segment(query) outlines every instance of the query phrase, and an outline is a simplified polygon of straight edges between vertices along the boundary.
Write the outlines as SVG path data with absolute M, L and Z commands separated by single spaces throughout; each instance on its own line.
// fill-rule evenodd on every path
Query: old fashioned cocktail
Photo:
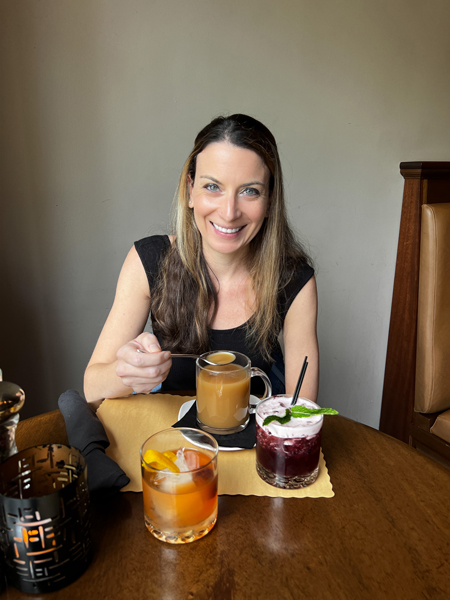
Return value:
M 286 412 L 290 407 L 293 396 L 283 395 L 277 395 L 259 403 L 256 410 L 256 466 L 259 476 L 268 483 L 276 487 L 290 489 L 305 487 L 315 481 L 318 475 L 323 414 L 313 415 L 301 418 L 291 418 L 283 423 Z M 304 406 L 310 409 L 319 409 L 318 405 L 304 398 L 298 398 L 296 406 Z M 264 426 L 264 420 L 273 415 L 277 416 L 280 420 L 273 420 Z
M 141 447 L 141 465 L 143 486 L 144 514 L 145 523 L 150 532 L 159 539 L 171 543 L 189 543 L 206 535 L 213 527 L 217 518 L 217 484 L 218 480 L 217 463 L 218 446 L 216 440 L 208 434 L 191 428 L 174 428 L 162 431 L 150 437 Z

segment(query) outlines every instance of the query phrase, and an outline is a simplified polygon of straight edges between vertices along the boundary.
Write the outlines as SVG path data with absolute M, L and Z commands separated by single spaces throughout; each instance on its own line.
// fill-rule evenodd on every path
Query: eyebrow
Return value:
M 199 177 L 203 179 L 208 179 L 218 184 L 221 184 L 221 182 L 213 177 L 208 175 L 203 175 Z
M 265 185 L 263 182 L 259 181 L 252 181 L 254 182 L 250 182 L 243 184 L 239 187 L 247 187 L 253 185 L 259 185 L 263 186 Z M 222 185 L 222 183 L 218 180 L 211 176 L 207 175 L 201 175 L 200 178 L 203 179 L 207 179 L 212 181 L 215 183 Z

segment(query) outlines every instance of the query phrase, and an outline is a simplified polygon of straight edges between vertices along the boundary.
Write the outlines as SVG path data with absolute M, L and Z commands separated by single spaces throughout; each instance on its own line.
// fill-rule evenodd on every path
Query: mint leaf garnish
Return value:
M 269 425 L 272 421 L 276 421 L 280 423 L 280 424 L 284 424 L 290 421 L 291 417 L 291 413 L 290 409 L 287 408 L 284 416 L 280 417 L 276 415 L 272 415 L 265 418 L 263 422 L 263 426 Z
M 335 415 L 340 414 L 336 410 L 329 408 L 325 408 L 313 409 L 306 407 L 302 405 L 298 405 L 291 408 L 286 408 L 285 416 L 281 417 L 276 415 L 271 415 L 265 418 L 263 422 L 263 426 L 267 425 L 274 421 L 276 421 L 281 424 L 287 424 L 291 419 L 291 417 L 298 418 L 303 418 L 311 416 L 324 414 L 331 415 Z
M 291 413 L 293 417 L 298 418 L 302 418 L 311 416 L 316 415 L 326 414 L 331 415 L 335 415 L 340 414 L 336 410 L 329 408 L 312 409 L 301 405 L 291 407 Z

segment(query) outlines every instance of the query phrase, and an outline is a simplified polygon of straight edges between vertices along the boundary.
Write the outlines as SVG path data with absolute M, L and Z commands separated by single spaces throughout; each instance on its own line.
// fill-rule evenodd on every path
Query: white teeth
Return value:
M 212 222 L 213 227 L 221 232 L 226 233 L 235 233 L 242 229 L 243 227 L 244 226 L 232 229 L 229 229 L 221 227 Z

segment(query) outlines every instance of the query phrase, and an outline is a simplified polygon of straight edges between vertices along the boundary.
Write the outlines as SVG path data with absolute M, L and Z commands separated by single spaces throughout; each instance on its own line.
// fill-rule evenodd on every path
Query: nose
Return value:
M 241 216 L 241 211 L 239 207 L 239 203 L 237 198 L 234 193 L 230 192 L 225 195 L 221 204 L 219 213 L 222 219 L 228 222 L 231 222 L 237 219 Z

